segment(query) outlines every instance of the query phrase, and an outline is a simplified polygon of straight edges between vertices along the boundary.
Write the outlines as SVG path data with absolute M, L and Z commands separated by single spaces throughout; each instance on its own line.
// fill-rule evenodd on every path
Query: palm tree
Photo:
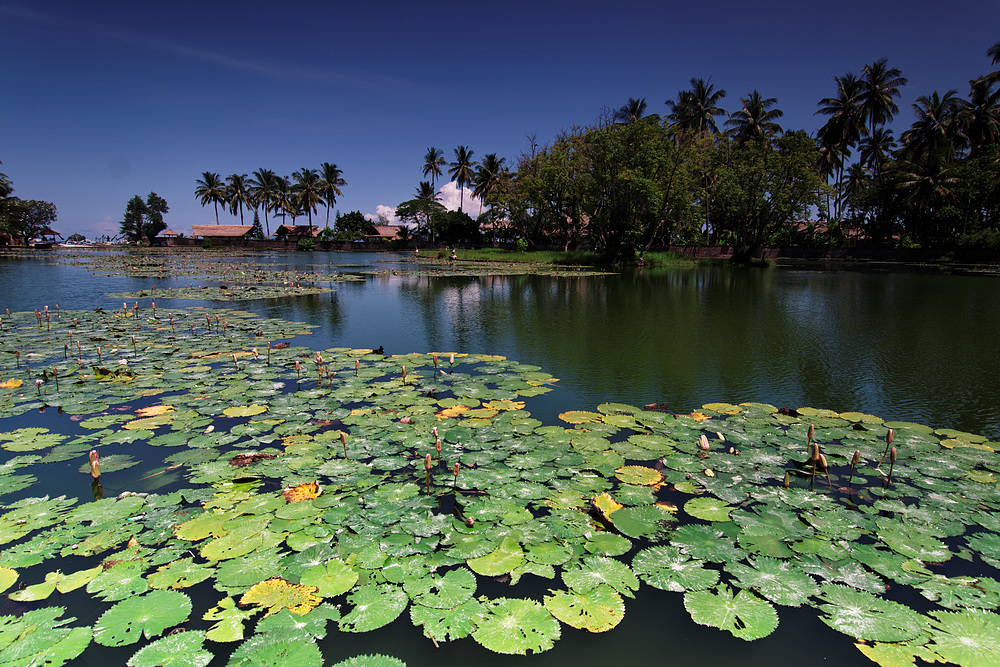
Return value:
M 969 101 L 964 103 L 961 116 L 965 134 L 969 140 L 970 148 L 970 155 L 977 156 L 985 149 L 1000 143 L 1000 88 L 994 91 L 991 84 L 985 76 L 975 80 L 970 81 L 970 92 Z
M 486 155 L 476 172 L 473 193 L 475 197 L 479 198 L 481 203 L 479 216 L 481 216 L 483 204 L 497 188 L 503 178 L 505 158 L 498 158 L 494 152 Z
M 329 229 L 329 218 L 331 206 L 336 203 L 336 198 L 343 195 L 341 187 L 346 185 L 346 181 L 342 177 L 342 171 L 335 164 L 324 162 L 320 164 L 320 193 L 326 205 L 327 211 L 326 222 L 325 226 Z
M 273 201 L 277 194 L 278 178 L 272 170 L 266 169 L 259 169 L 253 173 L 253 177 L 248 182 L 252 203 L 255 210 L 260 207 L 264 210 L 265 216 L 265 227 L 267 236 L 270 237 L 268 216 L 268 212 L 273 209 Z
M 910 128 L 901 135 L 906 158 L 912 161 L 918 158 L 925 158 L 950 164 L 959 150 L 966 144 L 966 138 L 962 131 L 960 120 L 960 115 L 963 105 L 955 90 L 949 90 L 942 96 L 936 91 L 929 96 L 921 94 L 912 106 L 917 118 Z
M 861 81 L 852 72 L 840 77 L 835 77 L 837 92 L 835 97 L 825 98 L 819 102 L 820 108 L 815 112 L 828 117 L 827 122 L 819 129 L 817 136 L 826 159 L 826 173 L 837 172 L 836 187 L 838 195 L 835 201 L 834 218 L 839 220 L 842 212 L 845 164 L 851 153 L 851 148 L 856 146 L 865 130 L 858 99 L 861 89 Z
M 645 112 L 647 105 L 645 98 L 637 99 L 633 98 L 629 98 L 628 102 L 615 111 L 613 117 L 613 121 L 626 124 L 635 122 L 642 118 Z
M 415 191 L 415 198 L 420 200 L 429 201 L 438 201 L 438 196 L 430 182 L 426 181 L 421 181 L 418 187 Z
M 860 104 L 862 117 L 867 120 L 869 127 L 869 134 L 873 134 L 877 126 L 890 122 L 898 111 L 898 105 L 894 99 L 900 96 L 899 88 L 907 84 L 907 79 L 902 76 L 900 69 L 888 67 L 886 57 L 863 67 L 861 90 L 858 97 Z
M 775 120 L 783 116 L 783 112 L 778 109 L 771 109 L 777 102 L 777 98 L 763 98 L 758 90 L 754 90 L 749 97 L 740 99 L 742 106 L 740 110 L 732 114 L 725 124 L 731 128 L 727 133 L 739 144 L 751 140 L 764 142 L 768 137 L 781 133 L 782 127 Z
M 282 218 L 282 223 L 284 226 L 286 216 L 294 210 L 294 198 L 289 180 L 287 176 L 276 176 L 275 191 L 271 201 L 271 210 L 277 213 L 275 214 Z
M 691 91 L 679 91 L 677 101 L 669 100 L 665 102 L 669 111 L 667 117 L 674 132 L 692 131 L 699 134 L 707 131 L 718 132 L 718 127 L 715 118 L 726 114 L 725 110 L 717 106 L 726 93 L 725 89 L 714 90 L 714 86 L 710 82 L 700 78 L 691 78 Z
M 422 173 L 426 177 L 430 174 L 432 188 L 435 186 L 436 178 L 442 176 L 442 167 L 446 164 L 441 150 L 433 147 L 429 147 L 425 155 Z
M 195 197 L 199 198 L 200 202 L 203 207 L 210 202 L 214 204 L 217 224 L 219 224 L 218 209 L 218 203 L 226 203 L 226 188 L 219 174 L 205 171 L 202 175 L 202 178 L 196 181 Z
M 860 160 L 877 178 L 881 173 L 882 167 L 891 159 L 896 146 L 892 130 L 879 127 L 861 141 L 860 148 Z
M 1000 40 L 987 49 L 987 56 L 990 57 L 993 65 L 1000 65 Z M 991 84 L 1000 81 L 1000 70 L 999 70 L 981 77 L 987 80 L 987 82 Z
M 308 215 L 310 231 L 312 227 L 311 215 L 323 201 L 319 176 L 315 169 L 304 168 L 301 170 L 293 172 L 294 183 L 292 187 L 295 203 L 300 213 L 305 211 Z
M 238 211 L 240 215 L 241 225 L 244 224 L 243 210 L 252 206 L 246 174 L 232 174 L 226 178 L 226 202 L 229 206 L 231 214 L 235 214 Z
M 475 176 L 474 168 L 478 163 L 472 160 L 473 152 L 465 146 L 461 145 L 454 150 L 455 156 L 455 161 L 449 164 L 449 176 L 453 178 L 460 189 L 460 213 L 463 209 L 464 201 L 464 186 L 472 182 Z

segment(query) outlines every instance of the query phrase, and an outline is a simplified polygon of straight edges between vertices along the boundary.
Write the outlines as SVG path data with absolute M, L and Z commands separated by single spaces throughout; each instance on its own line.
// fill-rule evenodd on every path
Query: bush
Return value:
M 297 249 L 300 251 L 311 251 L 315 250 L 315 241 L 311 238 L 299 238 L 297 245 Z
M 212 242 L 210 238 L 203 238 L 201 243 L 201 247 L 204 249 L 211 249 L 213 246 Z

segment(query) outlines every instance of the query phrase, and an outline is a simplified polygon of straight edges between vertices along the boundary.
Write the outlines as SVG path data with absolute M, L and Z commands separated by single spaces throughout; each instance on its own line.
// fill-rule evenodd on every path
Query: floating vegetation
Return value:
M 590 267 L 524 263 L 480 260 L 466 260 L 456 261 L 421 256 L 417 258 L 411 258 L 407 266 L 394 263 L 391 269 L 362 272 L 371 275 L 382 275 L 386 274 L 433 277 L 472 277 L 532 275 L 554 277 L 576 276 L 574 277 L 608 275 L 609 272 L 596 270 Z
M 14 313 L 3 317 L 0 332 L 0 417 L 53 410 L 52 429 L 25 423 L 0 435 L 0 591 L 19 607 L 0 617 L 0 664 L 66 664 L 97 645 L 134 648 L 129 665 L 206 664 L 215 656 L 229 656 L 229 664 L 324 664 L 321 640 L 336 632 L 365 633 L 405 618 L 435 644 L 468 638 L 499 654 L 529 654 L 551 649 L 566 626 L 594 633 L 613 631 L 646 586 L 679 594 L 691 620 L 750 642 L 775 632 L 785 607 L 805 607 L 879 665 L 906 664 L 916 658 L 965 665 L 1000 663 L 1000 556 L 997 444 L 978 435 L 819 409 L 780 410 L 766 404 L 709 404 L 687 417 L 614 403 L 560 414 L 560 424 L 543 424 L 525 409 L 534 397 L 551 390 L 556 380 L 539 368 L 494 356 L 443 352 L 386 357 L 368 350 L 310 348 L 289 344 L 311 327 L 227 309 L 154 309 L 124 304 L 121 310 Z M 94 500 L 50 493 L 55 470 L 68 470 Z M 403 664 L 396 658 L 368 654 L 341 664 Z M 520 592 L 524 580 L 542 581 L 548 593 L 538 600 Z M 163 452 L 135 474 L 146 445 Z M 80 598 L 91 603 L 86 613 L 72 609 Z M 503 596 L 490 595 L 499 582 L 509 584 Z

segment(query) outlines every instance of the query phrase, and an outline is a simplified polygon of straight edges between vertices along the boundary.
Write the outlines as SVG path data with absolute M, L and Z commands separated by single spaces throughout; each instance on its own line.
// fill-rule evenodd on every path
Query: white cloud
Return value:
M 384 216 L 388 222 L 388 224 L 398 224 L 396 217 L 396 211 L 395 207 L 380 204 L 376 206 L 376 212 L 373 214 L 365 214 L 364 217 L 374 223 L 379 223 L 380 217 Z
M 462 199 L 462 191 L 464 191 L 464 202 L 462 205 L 463 210 L 471 216 L 475 217 L 479 214 L 480 204 L 480 200 L 474 197 L 470 188 L 466 187 L 460 191 L 455 181 L 452 181 L 442 186 L 439 192 L 439 201 L 447 210 L 452 211 L 458 210 Z

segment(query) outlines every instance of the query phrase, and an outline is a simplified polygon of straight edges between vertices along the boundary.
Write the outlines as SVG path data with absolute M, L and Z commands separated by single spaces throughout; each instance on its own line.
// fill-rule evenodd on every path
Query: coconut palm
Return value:
M 907 84 L 907 79 L 902 76 L 899 68 L 890 68 L 887 63 L 887 59 L 883 58 L 863 68 L 861 90 L 858 97 L 862 115 L 867 120 L 869 134 L 874 133 L 876 126 L 890 122 L 898 111 L 898 105 L 895 100 L 900 96 L 899 88 Z
M 691 78 L 691 91 L 679 91 L 677 101 L 669 100 L 665 102 L 669 111 L 667 118 L 670 122 L 672 130 L 676 133 L 686 131 L 701 133 L 708 131 L 719 132 L 715 117 L 726 115 L 726 111 L 717 105 L 726 94 L 724 89 L 715 90 L 710 78 L 707 82 L 700 78 Z
M 287 176 L 276 176 L 276 180 L 274 194 L 271 201 L 271 209 L 277 216 L 282 218 L 282 223 L 284 226 L 286 217 L 294 208 L 294 198 L 289 180 Z
M 618 108 L 614 113 L 613 120 L 619 123 L 632 123 L 637 121 L 642 118 L 646 110 L 647 106 L 645 98 L 638 99 L 634 98 L 629 98 L 628 102 L 624 105 Z
M 263 209 L 265 216 L 265 224 L 266 236 L 270 236 L 269 227 L 268 212 L 273 210 L 273 201 L 277 194 L 278 178 L 272 170 L 266 169 L 257 169 L 248 183 L 252 203 L 255 210 L 259 207 Z
M 244 207 L 249 208 L 252 206 L 252 198 L 249 191 L 249 186 L 246 174 L 232 174 L 227 177 L 225 190 L 226 194 L 226 201 L 232 214 L 239 212 L 241 224 L 244 224 Z
M 862 163 L 878 177 L 881 173 L 882 167 L 891 159 L 896 146 L 892 130 L 879 127 L 861 141 L 860 148 L 860 158 Z
M 771 109 L 777 102 L 777 98 L 763 98 L 759 91 L 755 90 L 747 97 L 740 99 L 742 106 L 739 110 L 733 113 L 724 124 L 729 128 L 728 133 L 739 145 L 751 140 L 762 142 L 769 138 L 782 132 L 782 127 L 775 121 L 784 115 L 780 109 Z
M 498 158 L 494 152 L 486 155 L 476 171 L 473 194 L 480 199 L 480 216 L 482 212 L 483 203 L 489 198 L 496 189 L 503 178 L 505 158 Z
M 970 93 L 969 100 L 963 104 L 962 119 L 964 130 L 970 145 L 970 155 L 977 156 L 987 148 L 1000 144 L 1000 88 L 993 90 L 992 85 L 986 78 L 986 77 L 970 81 Z
M 994 65 L 1000 65 L 1000 40 L 987 49 L 987 56 L 991 58 L 991 63 Z M 998 70 L 986 75 L 984 78 L 991 84 L 1000 81 L 1000 70 Z
M 226 203 L 226 187 L 218 173 L 208 172 L 207 171 L 202 173 L 202 178 L 196 181 L 195 197 L 199 198 L 200 202 L 203 207 L 210 202 L 214 204 L 217 224 L 220 224 L 218 214 L 218 203 Z
M 921 94 L 912 106 L 916 116 L 916 120 L 909 129 L 901 135 L 906 158 L 912 161 L 918 159 L 931 159 L 948 164 L 952 162 L 957 153 L 967 142 L 961 126 L 960 115 L 963 105 L 955 90 L 949 90 L 942 96 L 936 91 L 929 96 Z
M 308 215 L 310 231 L 312 227 L 311 215 L 323 200 L 319 175 L 315 169 L 304 168 L 293 173 L 294 182 L 292 186 L 292 190 L 296 207 L 299 214 L 304 212 Z
M 454 149 L 455 157 L 455 161 L 449 163 L 449 175 L 456 183 L 460 189 L 460 213 L 463 209 L 464 201 L 464 186 L 473 182 L 475 175 L 474 170 L 478 162 L 471 159 L 474 153 L 465 146 L 461 145 Z
M 425 156 L 422 170 L 423 176 L 427 177 L 429 175 L 431 179 L 430 183 L 433 189 L 436 183 L 436 177 L 442 176 L 442 167 L 446 164 L 441 150 L 433 147 L 429 147 Z
M 415 191 L 415 198 L 420 200 L 429 201 L 438 201 L 438 196 L 430 182 L 426 181 L 421 181 L 418 187 Z
M 851 153 L 851 148 L 856 146 L 865 130 L 858 99 L 861 89 L 861 82 L 852 72 L 840 77 L 835 77 L 837 88 L 836 96 L 821 100 L 818 109 L 815 113 L 827 116 L 827 122 L 816 132 L 824 158 L 824 173 L 836 173 L 836 186 L 841 195 L 837 197 L 835 204 L 834 217 L 839 220 L 842 211 L 845 164 Z
M 331 206 L 335 204 L 337 196 L 344 196 L 341 187 L 346 185 L 346 181 L 342 177 L 342 171 L 335 164 L 324 162 L 320 164 L 320 193 L 326 205 L 327 211 L 326 222 L 325 226 L 329 228 L 329 218 Z

